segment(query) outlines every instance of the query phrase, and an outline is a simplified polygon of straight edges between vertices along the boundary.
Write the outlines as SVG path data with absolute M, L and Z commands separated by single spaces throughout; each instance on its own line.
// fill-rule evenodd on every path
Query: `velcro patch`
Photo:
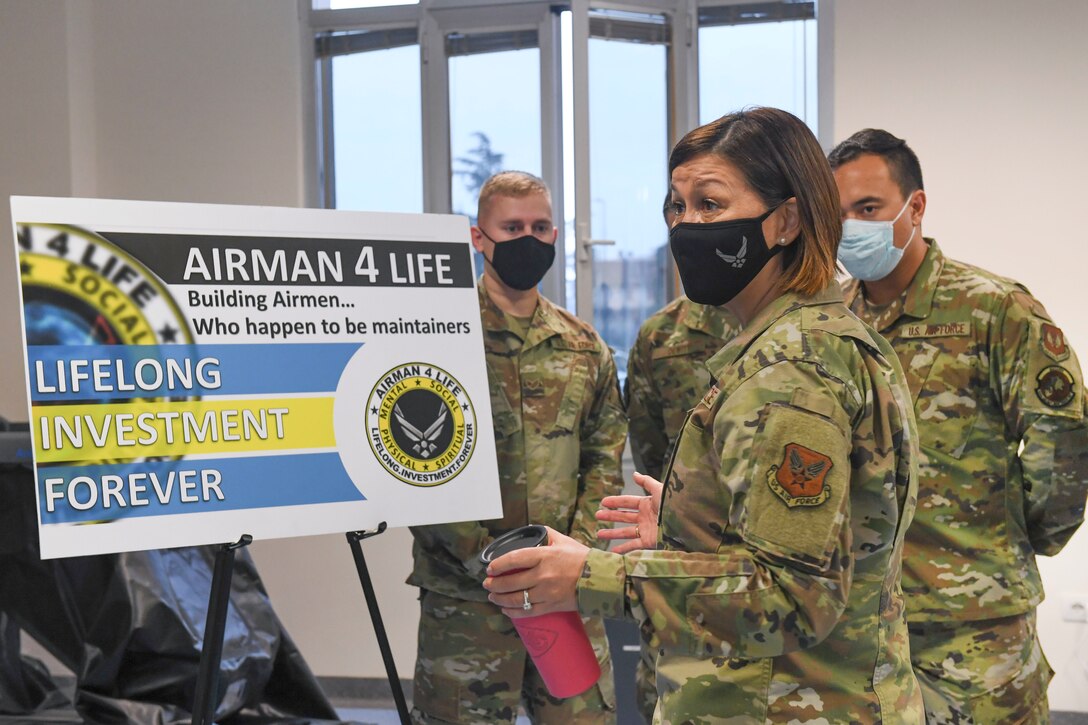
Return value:
M 562 349 L 576 351 L 595 351 L 597 347 L 596 341 L 591 340 L 566 339 L 559 337 L 553 338 L 552 346 L 557 349 Z
M 907 325 L 899 331 L 898 337 L 904 339 L 964 336 L 971 334 L 971 327 L 970 322 L 964 321 L 957 322 L 937 323 L 920 323 Z
M 524 380 L 522 386 L 522 398 L 528 398 L 545 397 L 546 391 L 542 381 L 532 381 Z
M 687 340 L 682 342 L 654 347 L 651 351 L 651 359 L 656 360 L 660 359 L 690 355 L 693 353 L 708 357 L 707 352 L 708 346 L 704 341 Z
M 843 514 L 850 487 L 850 433 L 831 419 L 806 409 L 780 403 L 770 403 L 753 443 L 751 479 L 740 528 L 741 536 L 750 544 L 773 555 L 822 570 L 830 564 L 846 518 Z
M 799 506 L 818 506 L 827 501 L 830 496 L 830 487 L 825 481 L 833 465 L 829 456 L 792 442 L 785 445 L 783 459 L 777 466 L 770 466 L 767 475 L 767 482 L 771 489 L 791 508 Z

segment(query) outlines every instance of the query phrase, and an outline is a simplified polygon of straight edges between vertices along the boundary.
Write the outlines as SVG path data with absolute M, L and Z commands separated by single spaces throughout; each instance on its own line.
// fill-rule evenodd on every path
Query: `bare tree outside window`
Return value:
M 495 152 L 492 148 L 490 138 L 483 132 L 477 131 L 472 134 L 478 141 L 478 145 L 468 151 L 467 155 L 455 158 L 455 162 L 463 166 L 453 171 L 454 175 L 462 178 L 466 189 L 472 196 L 473 208 L 477 201 L 483 185 L 489 178 L 503 169 L 503 162 L 505 154 Z M 475 224 L 475 208 L 468 210 L 457 210 L 456 213 L 466 214 Z

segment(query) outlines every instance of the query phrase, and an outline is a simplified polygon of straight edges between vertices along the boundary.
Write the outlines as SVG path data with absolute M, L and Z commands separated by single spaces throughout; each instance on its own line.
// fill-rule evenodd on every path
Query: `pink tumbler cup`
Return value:
M 600 679 L 600 666 L 585 631 L 581 618 L 576 611 L 545 614 L 511 620 L 551 695 L 558 698 L 567 698 L 583 693 Z M 486 547 L 480 555 L 481 560 L 487 564 L 512 550 L 547 545 L 547 529 L 539 525 L 527 525 L 503 534 Z

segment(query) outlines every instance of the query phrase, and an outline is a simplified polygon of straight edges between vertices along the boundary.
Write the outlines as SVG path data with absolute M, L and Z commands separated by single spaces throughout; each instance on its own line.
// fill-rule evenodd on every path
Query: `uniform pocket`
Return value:
M 494 430 L 498 438 L 505 438 L 521 430 L 521 416 L 515 412 L 504 390 L 499 377 L 488 361 L 487 365 L 490 391 L 490 397 Z
M 706 722 L 765 723 L 773 666 L 771 659 L 747 660 L 735 658 L 723 658 L 695 663 L 685 658 L 669 658 L 659 664 L 658 679 L 671 685 L 660 695 L 657 714 L 664 723 L 702 723 Z
M 971 337 L 953 338 L 949 337 L 922 343 L 922 359 L 932 355 L 932 363 L 916 397 L 915 409 L 921 446 L 959 459 L 964 453 L 978 417 L 977 359 L 970 351 Z
M 584 358 L 579 358 L 573 366 L 565 387 L 557 411 L 555 426 L 557 430 L 573 432 L 577 429 L 583 410 L 589 374 L 589 362 Z
M 1010 723 L 1036 722 L 1035 716 L 1046 713 L 1045 698 L 1048 684 L 1053 674 L 1038 641 L 1034 611 L 1030 613 L 997 619 L 960 623 L 956 626 L 921 624 L 911 628 L 911 659 L 920 679 L 930 688 L 940 693 L 940 705 L 933 707 L 938 717 L 958 718 L 977 723 Z

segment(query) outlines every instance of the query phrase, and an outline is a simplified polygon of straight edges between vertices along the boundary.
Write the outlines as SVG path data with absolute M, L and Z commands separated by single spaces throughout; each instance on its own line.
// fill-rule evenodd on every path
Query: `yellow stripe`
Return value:
M 116 461 L 152 457 L 176 457 L 185 455 L 254 452 L 335 447 L 336 442 L 333 427 L 333 397 L 305 398 L 145 402 L 110 404 L 42 405 L 32 407 L 35 429 L 36 459 L 39 463 Z

